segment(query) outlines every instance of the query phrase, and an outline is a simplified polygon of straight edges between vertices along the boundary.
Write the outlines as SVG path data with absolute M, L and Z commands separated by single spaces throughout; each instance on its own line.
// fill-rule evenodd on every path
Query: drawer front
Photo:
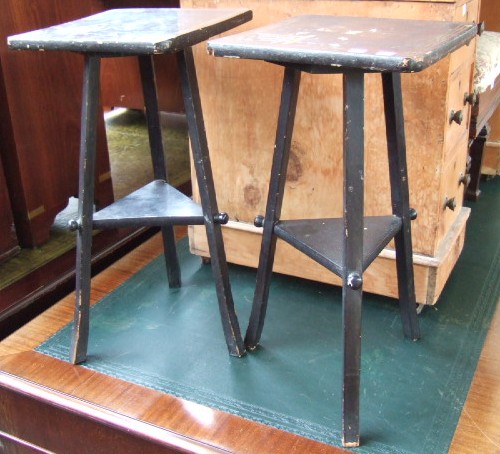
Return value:
M 478 22 L 479 16 L 479 0 L 470 0 L 470 1 L 457 5 L 454 16 L 454 21 L 459 22 Z
M 449 152 L 453 152 L 450 145 L 456 143 L 464 134 L 468 133 L 468 129 L 470 121 L 471 105 L 467 98 L 472 93 L 472 82 L 473 68 L 471 60 L 467 60 L 449 75 L 448 97 L 445 122 L 445 145 L 446 149 L 445 156 L 445 161 Z
M 451 54 L 450 59 L 450 74 L 455 73 L 459 67 L 465 65 L 467 61 L 473 66 L 475 59 L 476 43 L 476 39 L 474 39 L 467 45 L 463 46 Z M 461 22 L 477 22 L 479 15 L 479 0 L 471 0 L 455 7 L 454 21 Z
M 464 179 L 467 171 L 468 139 L 468 135 L 466 134 L 454 145 L 449 153 L 450 158 L 443 163 L 443 170 L 441 184 L 441 221 L 439 224 L 439 241 L 442 240 L 457 217 L 463 204 L 463 195 L 465 186 Z
M 450 57 L 450 74 L 453 74 L 460 66 L 469 65 L 473 65 L 475 60 L 476 44 L 476 37 L 467 45 L 463 46 L 452 53 Z

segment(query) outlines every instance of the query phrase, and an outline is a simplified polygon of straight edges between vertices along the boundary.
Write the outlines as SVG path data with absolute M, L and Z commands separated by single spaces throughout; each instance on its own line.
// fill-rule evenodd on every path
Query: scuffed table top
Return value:
M 89 53 L 116 54 L 159 54 L 177 51 L 185 47 L 196 44 L 248 21 L 252 19 L 252 12 L 247 9 L 187 9 L 165 8 L 127 8 L 110 10 L 70 22 L 9 37 L 8 44 L 11 49 L 24 50 L 63 50 Z
M 424 69 L 473 39 L 477 32 L 476 24 L 356 17 L 307 15 L 295 17 L 269 25 L 208 42 L 209 52 L 217 56 L 264 60 L 278 63 L 326 66 L 344 68 L 357 68 L 370 71 L 416 72 Z

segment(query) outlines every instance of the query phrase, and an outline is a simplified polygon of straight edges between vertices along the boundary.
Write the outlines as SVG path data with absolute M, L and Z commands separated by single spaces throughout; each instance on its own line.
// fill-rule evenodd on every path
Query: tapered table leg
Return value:
M 234 356 L 241 356 L 245 354 L 245 349 L 234 307 L 234 303 L 229 278 L 229 273 L 220 224 L 227 222 L 223 214 L 219 213 L 217 205 L 214 183 L 209 154 L 194 62 L 191 48 L 187 48 L 182 52 L 177 52 L 180 75 L 185 106 L 194 164 L 204 216 L 212 270 L 214 278 L 223 328 L 229 353 Z
M 85 55 L 85 62 L 82 103 L 79 178 L 78 214 L 77 225 L 72 227 L 77 228 L 76 249 L 76 292 L 74 321 L 70 351 L 70 361 L 75 364 L 85 361 L 87 352 L 89 328 L 91 262 L 92 232 L 95 168 L 97 119 L 99 103 L 100 69 L 100 57 Z
M 409 205 L 409 196 L 404 123 L 401 84 L 401 75 L 397 73 L 387 73 L 382 75 L 389 161 L 389 166 L 391 186 L 391 195 L 393 214 L 401 218 L 402 222 L 401 230 L 395 237 L 397 276 L 399 295 L 399 303 L 404 333 L 407 338 L 414 340 L 420 338 L 420 333 L 415 292 L 412 255 L 411 219 L 414 215 Z
M 361 344 L 362 275 L 363 271 L 363 221 L 364 199 L 364 73 L 360 71 L 347 71 L 343 74 L 344 92 L 344 145 L 343 155 L 344 177 L 344 245 L 343 254 L 344 272 L 342 277 L 343 285 L 342 303 L 343 309 L 343 376 L 342 429 L 344 446 L 351 447 L 359 445 L 359 411 Z
M 257 273 L 256 287 L 249 324 L 246 332 L 245 343 L 248 349 L 255 349 L 260 339 L 266 314 L 270 283 L 274 261 L 276 238 L 274 234 L 274 225 L 280 217 L 285 185 L 298 95 L 301 71 L 287 67 L 285 70 L 274 152 L 269 189 L 265 216 L 263 226 L 263 233 Z
M 154 178 L 157 180 L 162 180 L 168 183 L 168 174 L 165 162 L 163 142 L 159 114 L 159 110 L 154 68 L 152 56 L 147 55 L 138 57 L 145 104 L 149 138 L 153 166 Z M 177 288 L 181 286 L 181 274 L 175 239 L 174 227 L 171 225 L 162 225 L 161 229 L 164 247 L 164 253 L 166 264 L 169 287 L 173 288 Z

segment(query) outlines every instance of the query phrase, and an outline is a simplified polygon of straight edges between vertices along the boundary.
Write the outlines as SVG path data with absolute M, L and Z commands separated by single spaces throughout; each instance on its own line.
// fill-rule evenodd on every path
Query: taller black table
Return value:
M 196 74 L 191 46 L 235 27 L 250 20 L 253 14 L 248 9 L 206 9 L 138 8 L 112 10 L 63 24 L 10 37 L 8 41 L 10 49 L 48 51 L 71 51 L 83 54 L 85 58 L 81 129 L 78 218 L 70 222 L 72 228 L 77 231 L 76 292 L 74 325 L 70 359 L 74 364 L 86 360 L 89 331 L 89 320 L 92 230 L 123 227 L 160 226 L 162 231 L 168 278 L 170 287 L 180 287 L 181 279 L 173 229 L 174 225 L 205 225 L 210 249 L 211 262 L 226 342 L 231 355 L 240 356 L 246 353 L 233 303 L 220 224 L 227 223 L 228 216 L 218 210 Z M 99 102 L 100 59 L 119 56 L 137 56 L 139 61 L 154 172 L 154 181 L 102 210 L 93 213 L 96 143 L 96 124 Z M 200 191 L 201 207 L 186 196 L 168 184 L 159 117 L 154 70 L 152 55 L 176 53 L 179 68 L 195 170 Z
M 409 197 L 400 73 L 421 71 L 470 41 L 476 35 L 477 27 L 473 24 L 309 15 L 296 17 L 277 23 L 208 42 L 209 51 L 216 56 L 262 60 L 284 66 L 284 78 L 265 216 L 256 216 L 255 226 L 264 227 L 252 311 L 245 341 L 247 349 L 255 349 L 260 339 L 266 312 L 277 237 L 285 241 L 342 278 L 343 286 L 343 443 L 347 447 L 359 446 L 359 415 L 361 336 L 361 319 L 363 272 L 391 240 L 395 239 L 399 300 L 405 337 L 415 340 L 420 337 L 416 306 L 412 260 L 411 221 L 417 214 L 409 206 Z M 344 218 L 280 220 L 301 72 L 316 74 L 342 74 L 344 111 L 343 163 L 325 162 L 325 166 L 343 165 L 344 177 Z M 391 192 L 392 214 L 364 218 L 364 73 L 382 73 L 382 78 Z

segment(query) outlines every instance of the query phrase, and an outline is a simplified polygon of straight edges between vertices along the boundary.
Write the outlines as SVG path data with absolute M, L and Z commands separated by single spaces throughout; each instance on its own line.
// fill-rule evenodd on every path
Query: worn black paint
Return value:
M 24 50 L 58 50 L 100 54 L 105 56 L 162 54 L 175 52 L 196 44 L 248 21 L 252 18 L 252 12 L 246 9 L 224 9 L 150 8 L 126 8 L 109 10 L 77 20 L 9 37 L 8 44 L 11 49 Z
M 334 71 L 352 68 L 378 72 L 416 72 L 424 69 L 473 39 L 477 32 L 477 25 L 455 22 L 402 20 L 377 18 L 307 15 L 295 17 L 245 32 L 208 42 L 209 51 L 218 56 L 227 56 L 270 61 L 282 64 L 294 64 L 320 66 Z

